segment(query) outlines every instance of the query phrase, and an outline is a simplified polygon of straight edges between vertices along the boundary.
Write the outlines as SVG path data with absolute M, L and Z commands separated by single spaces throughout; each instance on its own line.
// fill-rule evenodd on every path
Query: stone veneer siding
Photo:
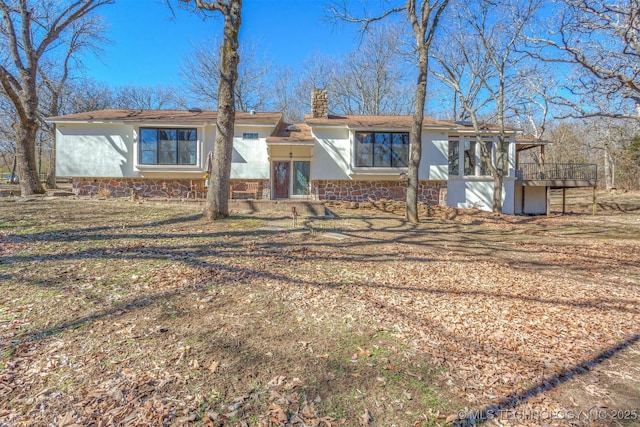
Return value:
M 85 196 L 122 197 L 127 197 L 131 196 L 134 189 L 139 197 L 183 198 L 185 198 L 190 190 L 192 180 L 186 179 L 160 179 L 138 178 L 73 178 L 73 192 L 78 195 Z M 231 180 L 231 183 L 236 182 L 248 182 L 253 181 L 264 182 L 261 180 Z M 259 191 L 258 198 L 265 197 Z M 264 191 L 261 185 L 259 189 Z
M 190 190 L 191 180 L 185 179 L 114 178 L 73 178 L 73 190 L 75 194 L 83 196 L 130 197 L 135 189 L 139 197 L 184 198 Z M 404 201 L 406 196 L 404 184 L 397 181 L 358 181 L 336 180 L 316 180 L 311 183 L 312 189 L 311 200 L 351 201 L 359 202 L 384 199 L 389 200 Z M 446 181 L 420 181 L 420 187 L 418 193 L 418 200 L 434 205 L 446 203 Z M 260 182 L 259 188 L 258 199 L 270 200 L 270 180 L 231 180 L 230 183 L 251 182 Z
M 189 190 L 191 185 L 190 180 L 160 179 L 134 178 L 73 178 L 73 190 L 77 195 L 84 196 L 98 196 L 121 197 L 127 197 L 132 195 L 134 189 L 140 197 L 185 197 Z
M 357 181 L 335 180 L 317 180 L 312 182 L 314 196 L 319 200 L 356 201 L 362 201 L 379 200 L 383 199 L 400 201 L 405 200 L 406 194 L 405 184 L 397 181 Z M 446 188 L 446 181 L 420 181 L 420 185 L 418 191 L 418 201 L 427 202 L 432 205 L 438 205 L 441 201 L 441 189 Z

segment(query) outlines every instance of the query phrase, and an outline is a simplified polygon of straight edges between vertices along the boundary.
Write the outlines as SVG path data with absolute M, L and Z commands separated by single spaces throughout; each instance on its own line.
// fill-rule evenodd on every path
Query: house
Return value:
M 357 116 L 328 114 L 326 91 L 315 89 L 312 94 L 311 112 L 302 123 L 285 123 L 281 113 L 241 112 L 236 114 L 231 177 L 233 184 L 258 183 L 258 198 L 269 200 L 308 198 L 319 200 L 365 201 L 374 199 L 403 200 L 405 196 L 405 177 L 409 156 L 409 138 L 412 116 Z M 56 126 L 57 175 L 73 178 L 75 192 L 85 195 L 106 191 L 113 196 L 128 196 L 134 191 L 143 196 L 186 197 L 195 181 L 204 180 L 208 157 L 214 146 L 216 113 L 193 109 L 188 111 L 144 110 L 102 110 L 49 118 Z M 489 125 L 483 130 L 482 141 L 488 146 L 492 159 L 485 158 L 472 127 L 464 123 L 425 119 L 423 123 L 419 198 L 429 203 L 492 210 L 493 182 L 486 163 L 495 160 L 498 129 Z M 503 212 L 508 214 L 521 213 L 545 213 L 550 184 L 539 176 L 523 185 L 516 163 L 519 144 L 515 141 L 517 130 L 509 130 L 505 165 L 507 170 L 503 186 Z

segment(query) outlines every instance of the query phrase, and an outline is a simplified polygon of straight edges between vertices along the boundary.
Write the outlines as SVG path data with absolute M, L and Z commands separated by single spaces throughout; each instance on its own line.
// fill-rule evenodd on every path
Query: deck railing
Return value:
M 578 180 L 597 181 L 597 164 L 572 164 L 550 163 L 539 164 L 535 163 L 520 163 L 516 172 L 516 177 L 521 180 Z

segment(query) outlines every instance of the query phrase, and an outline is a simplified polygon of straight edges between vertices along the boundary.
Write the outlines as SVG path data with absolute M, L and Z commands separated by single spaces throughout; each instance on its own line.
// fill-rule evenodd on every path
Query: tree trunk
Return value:
M 503 210 L 503 201 L 502 197 L 503 193 L 503 185 L 505 173 L 508 171 L 509 164 L 508 163 L 508 157 L 505 149 L 507 144 L 505 144 L 504 138 L 501 134 L 498 139 L 498 143 L 496 145 L 496 162 L 495 169 L 491 164 L 490 169 L 493 176 L 494 185 L 493 194 L 493 203 L 492 212 L 501 214 Z M 504 128 L 501 121 L 501 133 Z M 488 158 L 491 159 L 491 153 L 487 153 L 489 154 Z
M 52 125 L 51 130 L 51 149 L 49 157 L 49 166 L 46 179 L 46 188 L 53 189 L 57 188 L 56 177 L 56 136 L 55 125 Z
M 222 45 L 220 51 L 220 79 L 218 89 L 218 111 L 216 125 L 216 134 L 214 148 L 213 168 L 204 211 L 204 217 L 208 220 L 214 220 L 224 218 L 229 215 L 229 188 L 235 119 L 234 94 L 235 85 L 238 78 L 239 49 L 238 36 L 241 23 L 241 10 L 242 4 L 241 0 L 231 0 L 224 14 L 224 33 Z
M 12 170 L 11 171 L 10 179 L 9 183 L 14 183 L 16 175 L 17 163 L 17 156 L 14 154 Z
M 612 160 L 609 148 L 605 146 L 603 151 L 604 155 L 604 174 L 605 186 L 606 190 L 611 190 L 613 186 L 613 173 Z
M 39 125 L 37 119 L 28 119 L 26 122 L 18 123 L 14 126 L 16 135 L 16 151 L 17 165 L 20 187 L 22 196 L 26 196 L 36 194 L 44 194 L 45 192 L 38 175 L 36 158 L 35 145 Z
M 406 219 L 412 223 L 419 223 L 418 210 L 419 170 L 422 151 L 422 131 L 424 115 L 424 108 L 426 97 L 428 62 L 427 50 L 424 48 L 419 49 L 418 68 L 418 77 L 415 97 L 413 118 L 410 139 L 410 152 L 408 170 L 408 182 L 406 194 Z
M 45 184 L 47 188 L 52 189 L 57 189 L 56 168 L 56 163 L 55 140 L 50 153 L 49 160 L 49 167 L 46 178 Z

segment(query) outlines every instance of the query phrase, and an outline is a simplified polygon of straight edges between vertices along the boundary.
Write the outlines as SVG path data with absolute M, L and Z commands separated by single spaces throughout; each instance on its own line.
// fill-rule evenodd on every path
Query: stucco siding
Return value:
M 349 138 L 349 133 L 346 129 L 342 130 L 328 129 L 314 129 L 314 134 L 316 141 L 314 145 L 313 160 L 311 175 L 311 180 L 341 180 L 350 179 L 349 173 L 351 168 L 351 142 Z
M 125 125 L 85 125 L 65 124 L 57 126 L 56 135 L 56 172 L 58 176 L 79 177 L 89 176 L 94 177 L 132 177 L 137 176 L 132 167 L 134 160 L 132 149 L 133 127 Z
M 493 190 L 494 186 L 492 180 L 458 180 L 450 180 L 447 184 L 447 205 L 459 208 L 476 208 L 485 211 L 492 211 L 493 205 Z M 513 196 L 514 188 L 514 182 L 511 180 L 505 180 L 503 184 L 502 198 L 503 208 L 503 213 L 508 214 L 513 214 L 515 201 Z
M 422 138 L 422 154 L 419 171 L 419 175 L 420 179 L 429 180 L 448 180 L 448 136 L 439 132 L 437 133 L 423 133 Z
M 231 179 L 269 179 L 269 161 L 265 139 L 251 140 L 246 140 L 241 138 L 234 138 L 231 171 Z
M 504 179 L 503 183 L 502 204 L 502 213 L 504 214 L 513 215 L 515 212 L 515 200 L 514 196 L 515 186 L 515 181 L 510 179 Z

